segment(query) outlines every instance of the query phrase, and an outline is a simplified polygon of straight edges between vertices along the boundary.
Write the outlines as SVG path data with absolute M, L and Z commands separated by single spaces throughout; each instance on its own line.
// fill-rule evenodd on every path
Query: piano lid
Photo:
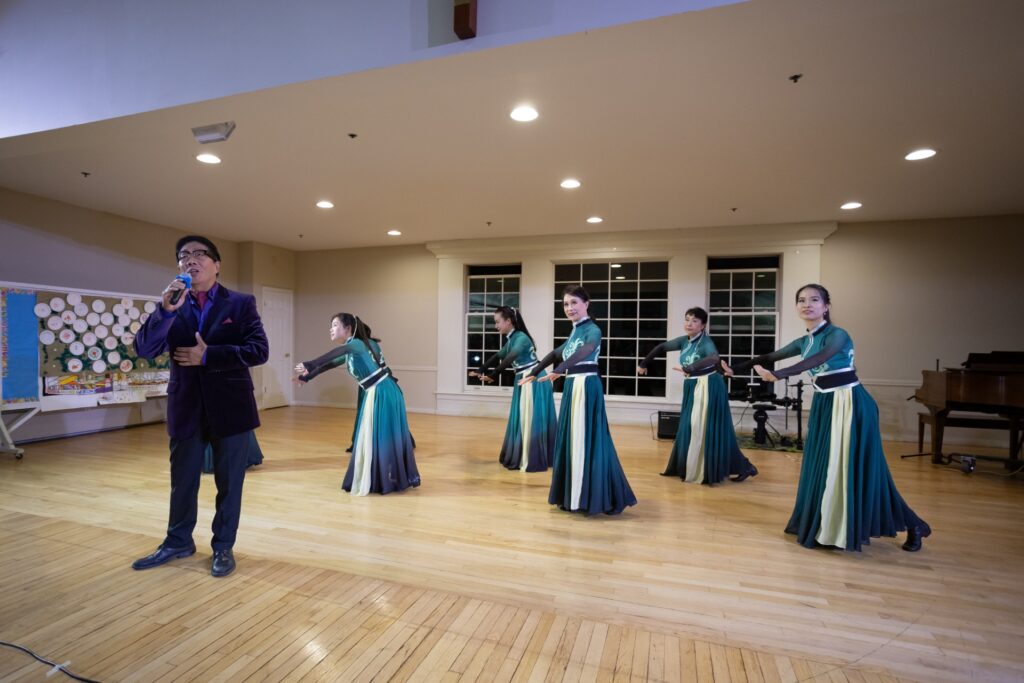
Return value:
M 994 372 L 1024 372 L 1024 351 L 996 351 L 989 353 L 969 353 L 967 360 L 961 365 L 967 370 Z

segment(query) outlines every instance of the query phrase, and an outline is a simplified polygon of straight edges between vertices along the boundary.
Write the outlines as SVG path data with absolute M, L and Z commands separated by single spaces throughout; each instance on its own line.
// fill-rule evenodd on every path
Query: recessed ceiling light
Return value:
M 560 184 L 561 187 L 565 189 L 575 189 L 580 187 L 581 185 L 580 181 L 574 178 L 565 178 Z
M 334 204 L 328 200 L 321 200 L 316 203 L 316 206 L 323 209 L 327 209 L 334 208 Z
M 529 122 L 537 119 L 539 115 L 536 109 L 528 105 L 520 105 L 513 109 L 510 114 L 510 117 L 514 120 L 521 122 Z
M 852 201 L 842 204 L 840 208 L 843 210 L 850 210 L 857 209 L 862 207 L 862 203 L 855 201 Z
M 612 268 L 621 268 L 621 264 L 615 263 L 609 265 Z
M 217 156 L 211 153 L 201 153 L 196 156 L 196 159 L 201 162 L 207 164 L 217 164 L 221 163 L 221 159 Z
M 615 276 L 615 279 L 618 280 L 624 280 L 625 278 L 625 276 Z
M 906 160 L 915 161 L 931 158 L 937 154 L 936 150 L 928 148 L 921 148 L 908 153 L 905 157 Z
M 592 216 L 588 218 L 587 217 L 587 222 L 593 224 L 597 224 L 603 222 L 602 218 L 598 216 Z
M 392 229 L 387 232 L 387 235 L 392 236 L 401 236 L 402 232 L 398 230 Z

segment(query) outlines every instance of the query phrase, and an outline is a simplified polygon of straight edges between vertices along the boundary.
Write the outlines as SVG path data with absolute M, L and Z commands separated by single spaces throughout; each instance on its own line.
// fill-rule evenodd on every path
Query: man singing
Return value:
M 192 536 L 197 519 L 197 500 L 204 454 L 208 444 L 212 447 L 217 492 L 212 544 L 213 554 L 211 574 L 216 577 L 228 576 L 236 567 L 232 552 L 240 516 L 241 495 L 252 430 L 260 425 L 249 368 L 265 363 L 269 354 L 268 343 L 253 295 L 232 292 L 218 282 L 221 256 L 213 242 L 203 236 L 188 236 L 177 241 L 176 256 L 180 273 L 191 276 L 191 287 L 180 277 L 171 282 L 162 292 L 162 302 L 135 337 L 135 351 L 140 357 L 153 358 L 169 350 L 172 358 L 168 395 L 167 423 L 170 440 L 170 511 L 166 538 L 153 554 L 135 561 L 132 566 L 136 570 L 152 568 L 197 552 Z

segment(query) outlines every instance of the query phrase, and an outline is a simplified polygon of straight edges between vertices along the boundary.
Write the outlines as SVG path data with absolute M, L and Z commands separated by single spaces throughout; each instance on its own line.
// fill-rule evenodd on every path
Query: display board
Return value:
M 0 282 L 0 403 L 6 407 L 21 408 L 37 405 L 44 411 L 146 401 L 148 397 L 165 395 L 169 374 L 169 356 L 165 354 L 155 359 L 141 359 L 134 352 L 134 337 L 160 300 L 154 297 L 27 284 Z

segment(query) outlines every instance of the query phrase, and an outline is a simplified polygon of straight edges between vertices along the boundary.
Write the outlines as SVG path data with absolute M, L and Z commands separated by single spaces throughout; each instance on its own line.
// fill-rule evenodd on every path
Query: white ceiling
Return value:
M 749 3 L 268 90 L 60 130 L 0 140 L 0 186 L 112 213 L 238 241 L 254 240 L 297 250 L 353 247 L 456 239 L 834 220 L 866 221 L 1024 212 L 1024 31 L 1024 2 L 1017 0 L 756 0 Z M 230 141 L 200 147 L 191 139 L 191 127 L 225 120 L 238 123 Z M 519 101 L 532 101 L 542 116 L 530 125 L 513 122 L 507 113 Z M 902 155 L 919 146 L 935 146 L 940 155 L 924 162 L 905 162 Z M 220 166 L 204 166 L 193 159 L 201 149 L 224 157 Z M 558 187 L 567 175 L 579 178 L 584 186 L 571 192 Z M 864 203 L 855 213 L 838 210 L 850 198 Z M 313 206 L 322 197 L 336 203 L 331 211 Z M 597 228 L 584 222 L 593 213 L 606 218 Z M 405 233 L 397 239 L 384 235 L 392 227 Z

